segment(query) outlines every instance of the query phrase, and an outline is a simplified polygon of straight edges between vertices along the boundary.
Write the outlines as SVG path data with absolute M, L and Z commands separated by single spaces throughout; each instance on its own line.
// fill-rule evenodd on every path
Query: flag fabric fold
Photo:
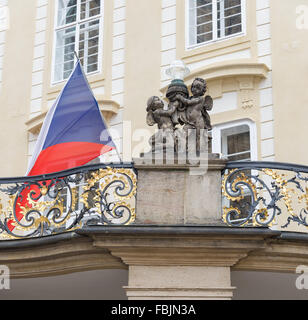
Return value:
M 78 61 L 71 75 L 57 100 L 47 114 L 40 133 L 27 173 L 28 176 L 38 175 L 61 171 L 86 164 L 92 160 L 105 153 L 115 149 L 115 145 L 109 133 L 96 100 L 84 74 L 80 61 Z

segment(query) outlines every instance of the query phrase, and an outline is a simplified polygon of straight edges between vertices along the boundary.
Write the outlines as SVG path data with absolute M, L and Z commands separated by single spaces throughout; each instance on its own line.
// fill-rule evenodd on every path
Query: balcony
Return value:
M 129 269 L 130 276 L 128 286 L 124 288 L 129 299 L 166 299 L 171 298 L 231 299 L 234 290 L 230 280 L 230 271 L 258 271 L 295 273 L 297 266 L 308 264 L 307 204 L 308 167 L 288 164 L 263 162 L 228 162 L 218 159 L 211 159 L 203 166 L 188 164 L 145 164 L 139 161 L 134 163 L 87 166 L 44 176 L 1 179 L 0 249 L 1 255 L 0 263 L 10 266 L 12 277 L 19 278 L 49 276 L 79 271 L 105 269 Z
M 1 189 L 0 234 L 1 240 L 10 239 L 22 239 L 52 235 L 84 228 L 89 225 L 108 225 L 119 224 L 126 225 L 135 222 L 135 198 L 137 186 L 136 173 L 131 164 L 121 164 L 108 167 L 102 165 L 86 166 L 63 172 L 41 176 L 6 179 L 0 179 Z

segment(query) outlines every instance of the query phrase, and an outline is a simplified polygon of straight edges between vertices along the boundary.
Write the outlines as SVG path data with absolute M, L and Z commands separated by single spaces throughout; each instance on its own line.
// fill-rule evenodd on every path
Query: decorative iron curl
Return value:
M 104 225 L 111 224 L 129 224 L 134 222 L 135 218 L 136 173 L 131 164 L 116 164 L 111 167 L 107 167 L 103 165 L 94 165 L 77 168 L 54 174 L 43 176 L 7 179 L 0 179 L 0 240 L 7 239 L 20 239 L 50 235 L 75 230 L 91 223 Z
M 235 227 L 243 227 L 247 226 L 260 227 L 272 227 L 275 222 L 277 225 L 277 217 L 287 210 L 287 217 L 283 216 L 280 220 L 281 228 L 286 228 L 293 222 L 308 228 L 308 189 L 307 185 L 308 179 L 308 167 L 278 163 L 260 162 L 229 162 L 223 173 L 222 186 L 223 200 L 230 203 L 224 206 L 223 211 L 223 220 L 227 225 Z M 298 209 L 305 202 L 306 207 Z M 283 219 L 287 220 L 285 224 L 281 223 Z
M 101 170 L 99 172 L 93 173 L 90 179 L 89 178 L 88 188 L 85 188 L 86 194 L 85 192 L 84 203 L 86 207 L 89 207 L 89 199 L 92 199 L 99 215 L 98 223 L 105 224 L 119 224 L 124 225 L 133 223 L 135 220 L 135 211 L 129 203 L 129 200 L 135 196 L 136 192 L 136 177 L 130 170 L 124 169 L 115 170 L 109 167 L 107 171 Z

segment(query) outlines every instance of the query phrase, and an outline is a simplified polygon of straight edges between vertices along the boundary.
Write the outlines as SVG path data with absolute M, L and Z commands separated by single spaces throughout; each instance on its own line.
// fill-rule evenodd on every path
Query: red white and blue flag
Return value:
M 70 77 L 54 105 L 47 114 L 37 141 L 33 156 L 28 168 L 27 175 L 31 176 L 57 172 L 76 167 L 81 166 L 102 155 L 116 148 L 106 126 L 97 102 L 90 88 L 87 80 L 84 74 L 80 61 L 78 61 Z
M 27 171 L 27 176 L 34 176 L 57 172 L 84 165 L 103 154 L 115 149 L 117 149 L 109 133 L 98 105 L 86 78 L 80 62 L 79 59 L 71 75 L 55 103 L 48 112 L 45 119 L 38 138 L 32 158 Z M 34 183 L 31 187 L 22 191 L 19 198 L 16 202 L 16 216 L 19 221 L 23 218 L 22 207 L 32 207 L 28 200 L 28 196 L 31 191 L 39 194 L 39 186 Z M 12 231 L 15 227 L 12 220 L 8 220 L 8 229 Z

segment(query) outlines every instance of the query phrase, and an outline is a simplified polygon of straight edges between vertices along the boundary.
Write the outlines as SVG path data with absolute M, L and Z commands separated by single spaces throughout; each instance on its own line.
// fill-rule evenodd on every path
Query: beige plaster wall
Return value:
M 125 149 L 125 157 L 130 158 L 132 150 L 139 144 L 147 145 L 147 136 L 144 137 L 136 132 L 136 129 L 141 129 L 146 128 L 146 104 L 149 97 L 153 95 L 159 95 L 160 86 L 161 40 L 160 36 L 161 32 L 161 5 L 160 1 L 149 1 L 139 0 L 131 1 L 127 0 L 127 30 L 126 55 L 125 94 L 125 99 L 124 120 L 128 121 L 127 126 L 127 140 L 131 137 L 132 141 L 131 150 Z M 133 155 L 138 157 L 138 154 Z
M 185 48 L 185 0 L 160 0 L 156 1 L 130 0 L 105 0 L 103 40 L 102 72 L 88 77 L 99 103 L 107 110 L 105 114 L 111 127 L 117 135 L 117 143 L 126 160 L 138 155 L 147 144 L 148 136 L 155 130 L 146 126 L 146 101 L 152 95 L 164 95 L 169 81 L 164 72 L 173 59 L 183 59 L 193 72 L 186 80 L 189 86 L 196 75 L 208 79 L 209 91 L 215 102 L 229 106 L 228 96 L 233 95 L 238 100 L 235 109 L 225 111 L 216 109 L 212 116 L 213 123 L 217 125 L 228 122 L 248 119 L 256 123 L 257 149 L 258 160 L 272 160 L 308 164 L 308 153 L 305 142 L 308 94 L 306 88 L 306 80 L 308 68 L 307 55 L 308 45 L 306 40 L 308 32 L 306 28 L 299 30 L 296 26 L 298 6 L 308 4 L 308 0 L 246 0 L 247 29 L 244 35 L 215 43 L 201 46 L 192 50 Z M 52 52 L 54 35 L 54 0 L 27 0 L 27 6 L 24 1 L 9 0 L 10 24 L 4 39 L 0 33 L 2 59 L 0 104 L 2 109 L 0 140 L 2 144 L 2 155 L 0 161 L 0 176 L 24 175 L 37 136 L 32 133 L 41 125 L 45 113 L 56 98 L 64 84 L 51 85 Z M 33 94 L 39 87 L 40 95 Z M 136 133 L 136 129 L 148 130 Z
M 273 97 L 275 105 L 274 113 L 275 121 L 275 133 L 276 139 L 275 143 L 276 155 L 277 160 L 285 162 L 291 162 L 308 165 L 307 133 L 308 97 L 307 83 L 308 65 L 307 52 L 308 54 L 308 28 L 298 29 L 297 24 L 303 19 L 307 21 L 308 18 L 296 13 L 297 7 L 305 5 L 308 12 L 308 0 L 271 0 L 271 10 L 273 41 Z
M 2 79 L 2 86 L 0 96 L 0 105 L 1 109 L 0 124 L 1 157 L 0 158 L 0 176 L 7 176 L 24 175 L 26 170 L 27 142 L 27 132 L 25 123 L 28 118 L 28 108 L 30 99 L 31 89 L 32 55 L 33 57 L 35 4 L 35 0 L 27 0 L 25 6 L 25 1 L 15 0 L 9 0 L 9 24 L 5 36 Z

